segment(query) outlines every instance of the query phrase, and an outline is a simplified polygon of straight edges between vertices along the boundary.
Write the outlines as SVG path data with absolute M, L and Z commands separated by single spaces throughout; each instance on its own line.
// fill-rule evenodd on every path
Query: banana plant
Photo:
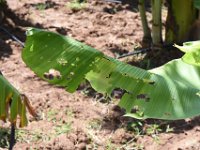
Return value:
M 175 47 L 179 48 L 181 51 L 185 53 L 185 54 L 182 58 L 183 61 L 189 64 L 196 66 L 200 66 L 200 59 L 199 61 L 200 53 L 200 41 L 195 41 L 191 42 L 187 42 L 182 45 L 184 46 L 181 46 L 175 45 Z
M 167 43 L 180 42 L 178 43 L 183 42 L 188 40 L 188 36 L 191 26 L 197 18 L 197 9 L 194 8 L 198 5 L 196 1 L 199 1 L 197 0 L 167 0 L 168 4 L 168 13 L 166 23 L 166 32 L 165 39 Z
M 118 105 L 126 110 L 126 115 L 140 119 L 151 118 L 174 120 L 196 116 L 200 114 L 200 90 L 199 86 L 200 78 L 200 67 L 197 65 L 191 65 L 190 61 L 196 58 L 199 54 L 183 48 L 192 49 L 194 45 L 191 43 L 186 43 L 187 46 L 181 47 L 186 54 L 183 58 L 173 60 L 160 67 L 150 70 L 145 70 L 119 61 L 105 55 L 99 51 L 89 46 L 75 40 L 69 37 L 63 36 L 55 33 L 34 28 L 29 28 L 27 31 L 27 37 L 25 47 L 22 52 L 22 57 L 25 63 L 41 78 L 52 84 L 63 87 L 70 92 L 74 92 L 82 81 L 88 80 L 93 88 L 100 93 L 104 93 L 111 94 L 114 89 L 119 88 L 125 91 Z M 189 59 L 185 60 L 186 55 L 190 55 L 193 59 Z M 187 47 L 189 45 L 192 47 Z
M 28 122 L 27 119 L 26 112 L 26 108 L 27 108 L 31 115 L 35 117 L 37 116 L 28 99 L 25 94 L 20 94 L 18 90 L 13 87 L 6 79 L 1 73 L 0 75 L 0 85 L 1 83 L 0 90 L 0 120 L 4 121 L 4 122 L 8 120 L 13 124 L 16 125 L 17 119 L 19 116 L 19 126 L 22 127 L 26 126 Z
M 143 38 L 143 42 L 152 42 L 152 40 L 150 28 L 149 28 L 147 19 L 145 9 L 145 0 L 139 0 L 138 8 L 139 10 L 142 24 L 143 32 L 144 33 Z
M 162 10 L 161 12 L 162 4 L 162 0 L 154 0 L 150 1 L 152 2 L 152 41 L 154 45 L 158 46 L 162 44 L 162 22 L 161 18 L 162 12 L 161 14 Z
M 152 29 L 151 33 L 152 37 L 152 41 L 153 45 L 159 46 L 160 44 L 160 47 L 164 41 L 165 44 L 178 43 L 179 43 L 187 41 L 189 37 L 188 37 L 191 26 L 195 21 L 197 18 L 197 9 L 199 9 L 200 4 L 199 0 L 166 0 L 167 6 L 168 6 L 168 10 L 165 29 L 166 30 L 165 37 L 166 38 L 162 39 L 162 22 L 161 17 L 162 13 L 162 0 L 151 0 L 152 8 Z M 145 13 L 144 4 L 145 0 L 140 0 L 139 3 L 139 8 L 143 29 L 144 34 L 144 38 L 146 37 L 150 37 L 150 35 L 146 17 Z
M 37 117 L 39 117 L 38 116 L 32 107 L 26 95 L 22 94 L 8 82 L 1 72 L 0 73 L 0 115 L 0 120 L 4 121 L 5 123 L 8 119 L 10 121 L 11 125 L 11 130 L 10 143 L 9 150 L 12 150 L 15 142 L 15 127 L 19 117 L 19 126 L 22 127 L 26 126 L 28 123 L 27 117 L 26 114 L 26 109 L 28 109 L 28 110 L 32 116 Z

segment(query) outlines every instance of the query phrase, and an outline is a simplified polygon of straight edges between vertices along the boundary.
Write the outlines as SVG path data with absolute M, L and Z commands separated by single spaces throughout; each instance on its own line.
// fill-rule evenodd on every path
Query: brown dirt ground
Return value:
M 38 78 L 22 61 L 20 56 L 22 48 L 18 43 L 12 40 L 6 35 L 0 32 L 0 59 L 1 71 L 12 84 L 23 93 L 28 96 L 35 109 L 39 112 L 42 117 L 40 121 L 35 121 L 30 115 L 29 120 L 30 122 L 27 128 L 17 130 L 17 142 L 14 149 L 19 150 L 29 149 L 68 150 L 82 150 L 86 149 L 101 150 L 113 150 L 117 149 L 122 150 L 140 149 L 153 150 L 171 150 L 192 149 L 196 150 L 200 149 L 200 118 L 169 122 L 154 120 L 137 121 L 137 120 L 124 118 L 121 111 L 115 105 L 116 101 L 107 101 L 100 95 L 92 91 L 88 86 L 84 86 L 74 93 L 70 94 L 63 89 L 52 86 Z M 23 0 L 17 1 L 11 0 L 7 0 L 10 10 L 6 12 L 3 25 L 11 32 L 17 36 L 23 41 L 25 40 L 24 32 L 27 27 L 32 26 L 43 28 L 61 33 L 72 37 L 96 48 L 108 55 L 112 57 L 132 50 L 139 45 L 143 34 L 138 11 L 135 3 L 131 8 L 129 4 L 124 5 L 107 3 L 99 0 L 90 0 L 86 7 L 79 10 L 72 10 L 69 6 L 67 0 L 58 0 L 46 1 L 48 7 L 44 9 L 37 3 L 45 3 L 44 0 Z M 130 128 L 130 124 L 133 125 L 140 122 L 144 125 L 138 125 L 134 128 Z M 167 126 L 174 131 L 166 132 Z M 7 127 L 7 124 L 0 122 L 2 127 Z M 3 142 L 4 137 L 0 137 L 0 145 L 2 140 Z M 158 124 L 160 128 L 153 127 Z M 149 17 L 151 21 L 151 17 L 148 13 Z

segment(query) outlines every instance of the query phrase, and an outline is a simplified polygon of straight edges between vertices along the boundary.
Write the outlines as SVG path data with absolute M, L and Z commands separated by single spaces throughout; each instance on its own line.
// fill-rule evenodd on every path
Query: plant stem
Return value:
M 15 125 L 13 122 L 11 125 L 10 141 L 10 143 L 9 150 L 13 150 L 13 149 L 15 142 Z
M 150 42 L 151 42 L 152 39 L 151 36 L 150 28 L 149 28 L 146 15 L 145 10 L 145 5 L 144 0 L 139 0 L 138 10 L 139 8 L 139 10 L 142 23 L 143 30 L 144 34 L 143 39 L 144 43 L 145 41 Z
M 153 20 L 152 31 L 152 35 L 153 45 L 157 45 L 155 46 L 159 45 L 158 46 L 162 44 L 162 28 L 161 13 L 162 4 L 162 0 L 152 0 L 152 10 Z
M 193 4 L 193 0 L 167 0 L 168 4 L 168 13 L 166 23 L 166 41 L 167 43 L 176 42 L 183 42 L 189 40 L 187 39 L 188 33 L 189 31 L 196 18 L 197 18 L 196 11 Z

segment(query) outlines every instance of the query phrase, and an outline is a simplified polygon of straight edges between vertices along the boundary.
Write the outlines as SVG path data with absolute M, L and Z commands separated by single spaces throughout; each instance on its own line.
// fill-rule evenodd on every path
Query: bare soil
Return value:
M 196 150 L 200 149 L 200 118 L 189 119 L 171 122 L 156 120 L 148 120 L 142 121 L 123 117 L 123 112 L 116 106 L 118 99 L 111 101 L 105 98 L 100 94 L 96 93 L 86 84 L 79 88 L 75 93 L 71 94 L 60 88 L 55 87 L 38 78 L 23 62 L 21 59 L 22 46 L 7 35 L 0 31 L 0 60 L 1 70 L 5 77 L 20 91 L 28 96 L 33 106 L 42 116 L 41 120 L 37 121 L 30 116 L 28 128 L 18 129 L 17 134 L 17 142 L 13 148 L 17 150 L 32 149 L 65 150 L 78 150 L 91 149 L 106 150 L 124 149 L 128 150 L 135 149 L 158 150 Z M 143 34 L 139 14 L 137 10 L 137 2 L 129 4 L 120 4 L 110 3 L 99 0 L 91 0 L 85 5 L 78 9 L 71 6 L 68 0 L 56 0 L 52 1 L 38 0 L 23 0 L 17 1 L 11 0 L 7 0 L 9 8 L 5 10 L 5 16 L 1 25 L 3 26 L 23 41 L 25 41 L 25 31 L 27 27 L 38 27 L 57 32 L 61 34 L 70 36 L 95 48 L 112 57 L 115 57 L 133 50 L 135 47 L 140 46 Z M 2 128 L 0 131 L 0 149 L 7 149 L 8 143 L 5 142 L 9 135 Z M 142 59 L 139 57 L 130 57 L 129 61 L 138 62 Z M 9 127 L 7 123 L 0 122 L 0 125 L 5 128 Z M 148 12 L 149 21 L 151 21 L 151 16 Z M 139 63 L 139 66 L 145 66 Z

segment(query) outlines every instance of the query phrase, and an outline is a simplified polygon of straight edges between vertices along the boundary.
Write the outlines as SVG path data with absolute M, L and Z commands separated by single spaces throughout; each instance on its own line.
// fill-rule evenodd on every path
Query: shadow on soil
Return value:
M 9 133 L 9 129 L 5 128 L 1 128 L 0 126 L 0 148 L 8 148 L 9 142 L 8 144 L 10 134 Z
M 169 124 L 173 129 L 174 127 L 174 133 L 183 133 L 185 131 L 190 130 L 197 126 L 200 126 L 200 117 L 196 117 L 188 121 L 185 120 L 173 121 L 170 123 Z
M 160 131 L 157 133 L 169 133 L 167 132 L 173 133 L 180 134 L 178 133 L 183 133 L 186 131 L 191 130 L 197 126 L 200 126 L 200 116 L 191 119 L 183 120 L 172 121 L 155 119 L 138 120 L 133 118 L 125 117 L 122 116 L 125 114 L 125 111 L 121 109 L 117 106 L 114 106 L 111 110 L 111 114 L 108 116 L 104 117 L 104 120 L 102 125 L 102 129 L 110 130 L 111 131 L 116 130 L 119 128 L 123 127 L 130 131 L 134 131 L 137 129 L 142 134 L 146 134 L 147 128 L 152 128 L 156 126 L 155 130 L 156 130 Z
M 21 18 L 23 17 L 14 13 L 16 12 L 14 12 L 8 8 L 9 7 L 5 4 L 6 5 L 0 5 L 0 28 L 0 59 L 3 57 L 9 57 L 12 53 L 13 52 L 11 46 L 10 42 L 13 40 L 10 35 L 7 34 L 3 29 L 7 30 L 9 32 L 17 37 L 20 41 L 24 42 L 25 40 L 25 30 L 21 28 L 26 27 L 36 27 L 41 28 L 43 27 L 39 24 L 33 24 L 30 22 L 26 21 Z
M 108 2 L 108 6 L 104 7 L 103 10 L 103 11 L 108 13 L 110 14 L 114 14 L 119 11 L 126 10 L 137 12 L 138 12 L 138 4 L 139 4 L 138 0 L 106 0 L 104 1 Z M 151 10 L 151 6 L 150 1 L 145 1 L 145 4 L 146 10 L 150 12 Z

